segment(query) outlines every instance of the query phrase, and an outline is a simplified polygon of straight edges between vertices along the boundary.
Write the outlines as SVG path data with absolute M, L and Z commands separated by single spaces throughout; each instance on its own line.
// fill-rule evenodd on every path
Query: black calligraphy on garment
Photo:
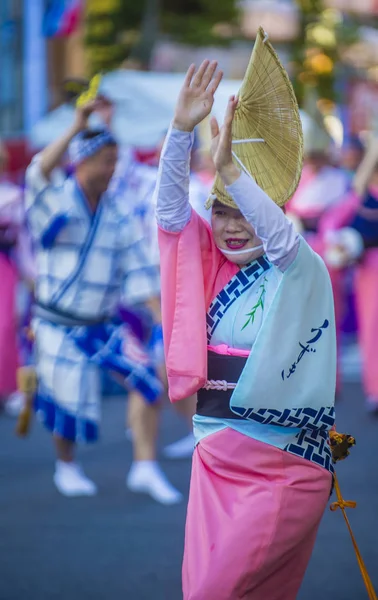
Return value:
M 310 332 L 311 334 L 316 333 L 311 339 L 306 341 L 304 344 L 300 341 L 298 342 L 301 349 L 297 358 L 295 362 L 291 366 L 287 375 L 285 375 L 285 370 L 282 370 L 281 376 L 283 380 L 287 379 L 294 374 L 299 363 L 302 359 L 305 354 L 310 353 L 315 353 L 316 349 L 310 346 L 311 344 L 315 344 L 320 338 L 322 336 L 323 330 L 327 329 L 329 325 L 329 321 L 325 318 L 323 325 L 317 328 L 312 328 Z

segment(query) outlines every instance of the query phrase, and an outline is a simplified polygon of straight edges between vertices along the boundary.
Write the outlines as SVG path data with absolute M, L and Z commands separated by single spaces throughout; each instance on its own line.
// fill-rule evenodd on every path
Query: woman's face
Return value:
M 261 247 L 262 243 L 260 239 L 256 234 L 253 228 L 246 220 L 239 210 L 223 205 L 217 201 L 215 201 L 212 208 L 212 214 L 211 221 L 213 236 L 216 244 L 219 249 L 223 251 L 228 260 L 239 265 L 245 265 L 262 255 L 265 251 Z M 251 252 L 244 252 L 249 249 Z

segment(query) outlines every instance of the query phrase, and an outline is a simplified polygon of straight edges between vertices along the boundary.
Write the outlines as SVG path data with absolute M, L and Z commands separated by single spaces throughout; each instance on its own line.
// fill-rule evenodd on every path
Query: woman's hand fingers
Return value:
M 225 126 L 228 131 L 231 130 L 233 120 L 235 112 L 238 102 L 238 98 L 235 96 L 231 96 L 228 102 L 228 103 L 225 116 L 224 123 Z
M 211 135 L 212 139 L 216 138 L 219 134 L 220 132 L 219 125 L 216 118 L 214 117 L 212 117 L 210 123 Z
M 208 91 L 213 95 L 214 95 L 223 77 L 223 71 L 218 71 L 215 75 L 208 88 Z
M 189 88 L 192 81 L 193 76 L 195 72 L 196 68 L 194 64 L 191 64 L 186 74 L 183 85 L 184 88 Z
M 192 84 L 192 85 L 196 87 L 200 87 L 202 82 L 203 77 L 210 63 L 210 61 L 208 60 L 204 60 L 206 61 L 203 61 L 193 79 Z
M 227 108 L 223 126 L 221 132 L 221 141 L 222 145 L 230 145 L 231 147 L 232 141 L 232 125 L 234 116 L 238 101 L 238 98 L 232 95 L 229 100 Z
M 214 61 L 210 62 L 205 72 L 204 72 L 200 86 L 202 91 L 206 90 L 213 77 L 218 65 L 217 61 Z

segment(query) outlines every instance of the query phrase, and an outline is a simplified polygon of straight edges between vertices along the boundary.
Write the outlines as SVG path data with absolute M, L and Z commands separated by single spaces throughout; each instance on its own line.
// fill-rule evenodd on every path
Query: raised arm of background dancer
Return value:
M 222 78 L 222 71 L 217 72 L 217 62 L 205 60 L 196 72 L 194 64 L 188 70 L 176 106 L 174 118 L 161 155 L 157 185 L 155 191 L 157 223 L 165 230 L 175 232 L 182 231 L 190 219 L 191 211 L 189 200 L 190 153 L 193 142 L 194 128 L 205 118 L 210 114 L 214 101 L 214 94 Z
M 293 225 L 286 217 L 284 213 L 258 185 L 250 176 L 243 172 L 233 163 L 232 152 L 232 122 L 238 100 L 234 97 L 230 97 L 223 127 L 220 130 L 216 120 L 212 119 L 211 123 L 212 141 L 212 154 L 215 165 L 228 191 L 238 206 L 244 217 L 254 228 L 256 233 L 263 243 L 265 251 L 270 261 L 283 271 L 287 269 L 294 260 L 297 254 L 299 243 L 299 237 L 295 230 Z
M 362 197 L 365 193 L 371 176 L 378 162 L 378 140 L 375 136 L 370 142 L 367 149 L 363 159 L 360 164 L 355 175 L 353 183 L 353 187 L 358 196 Z
M 99 104 L 98 100 L 89 102 L 76 110 L 74 123 L 67 131 L 66 133 L 57 140 L 48 145 L 39 155 L 39 167 L 43 176 L 44 176 L 48 181 L 53 170 L 59 166 L 67 150 L 72 139 L 79 133 L 87 127 L 89 116 L 95 111 Z

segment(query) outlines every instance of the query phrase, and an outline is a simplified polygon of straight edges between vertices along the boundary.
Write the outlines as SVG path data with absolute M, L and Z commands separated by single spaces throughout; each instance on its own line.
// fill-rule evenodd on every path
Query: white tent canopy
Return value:
M 115 105 L 114 119 L 112 128 L 120 143 L 141 148 L 151 148 L 156 146 L 161 140 L 169 126 L 178 94 L 185 74 L 165 74 L 161 73 L 118 70 L 105 75 L 102 81 L 100 91 L 112 100 Z M 29 138 L 33 147 L 42 148 L 63 134 L 73 121 L 74 107 L 65 104 L 46 115 L 32 128 Z M 222 122 L 229 96 L 238 92 L 242 81 L 236 80 L 223 80 L 217 92 L 213 109 L 213 114 Z M 308 115 L 303 115 L 302 121 L 305 130 L 309 119 Z M 98 120 L 93 115 L 91 123 L 98 124 Z

